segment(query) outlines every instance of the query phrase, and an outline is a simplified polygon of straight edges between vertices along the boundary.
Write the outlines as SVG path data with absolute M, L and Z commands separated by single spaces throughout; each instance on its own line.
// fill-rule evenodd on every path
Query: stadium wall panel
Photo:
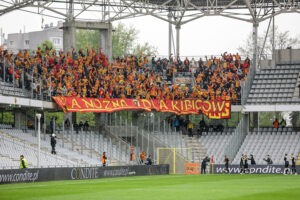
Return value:
M 256 174 L 283 174 L 284 170 L 284 166 L 282 165 L 249 165 L 249 171 L 245 173 Z M 217 164 L 213 166 L 211 164 L 211 171 L 215 174 L 222 174 L 225 166 Z M 238 174 L 241 172 L 240 165 L 232 165 L 230 166 L 229 167 L 229 172 L 232 174 Z M 297 172 L 299 173 L 300 171 L 300 166 L 298 165 L 296 165 Z
M 169 174 L 169 165 L 154 165 L 150 166 L 140 165 L 134 166 L 123 166 L 101 167 L 84 167 L 62 168 L 45 168 L 23 169 L 0 170 L 0 184 L 12 183 L 29 182 L 51 181 L 62 180 L 72 180 L 95 179 L 113 177 L 139 176 L 146 175 L 162 175 Z

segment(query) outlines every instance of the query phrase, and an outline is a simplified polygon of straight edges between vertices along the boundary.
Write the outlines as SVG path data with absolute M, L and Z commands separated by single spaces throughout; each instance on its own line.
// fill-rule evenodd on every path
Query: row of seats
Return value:
M 251 92 L 253 93 L 251 94 L 257 94 L 261 93 L 266 94 L 272 93 L 271 94 L 279 92 L 282 93 L 290 93 L 290 94 L 294 92 L 294 88 L 288 89 L 282 89 L 284 88 L 276 89 L 258 89 L 254 88 Z
M 298 75 L 296 74 L 259 74 L 255 76 L 255 79 L 259 80 L 261 79 L 265 80 L 272 79 L 293 79 L 298 78 Z
M 10 124 L 0 124 L 0 129 L 12 129 L 12 125 Z
M 293 97 L 293 93 L 263 93 L 265 94 L 261 93 L 257 93 L 251 94 L 250 92 L 249 97 L 260 98 L 286 98 L 290 97 L 291 98 Z
M 285 84 L 257 84 L 257 86 L 255 82 L 252 86 L 253 89 L 277 89 L 277 91 L 282 88 L 295 88 L 295 83 L 291 84 L 293 83 Z
M 261 75 L 262 74 L 294 74 L 298 72 L 299 70 L 299 68 L 295 69 L 279 69 L 281 70 L 276 69 L 272 69 L 262 68 L 262 71 L 259 73 L 257 73 Z
M 255 84 L 281 84 L 296 83 L 297 81 L 297 77 L 293 79 L 285 79 L 287 78 L 278 79 L 280 78 L 272 80 L 270 79 L 267 80 L 263 79 L 257 79 L 252 82 Z
M 275 98 L 263 98 L 247 99 L 249 100 L 246 102 L 256 104 L 258 103 L 263 104 L 273 103 L 280 104 L 295 103 L 299 104 L 300 103 L 300 99 L 298 98 L 279 98 L 273 97 Z
M 260 136 L 264 137 L 263 136 L 267 135 L 282 136 L 280 135 L 288 137 L 292 135 L 293 136 L 300 134 L 300 132 L 292 132 L 280 131 L 266 132 L 260 131 L 262 132 L 258 131 L 256 132 L 251 132 L 248 134 L 252 134 L 258 136 L 258 137 Z
M 289 69 L 300 69 L 300 66 L 296 64 L 288 65 L 283 65 L 285 64 L 281 65 L 283 64 L 278 64 L 278 65 L 271 67 L 264 67 L 264 69 L 269 70 L 274 70 Z
M 259 131 L 266 132 L 280 132 L 281 134 L 282 130 L 284 132 L 288 131 L 289 132 L 293 131 L 293 128 L 291 127 L 286 127 L 282 128 L 282 127 L 277 128 L 271 127 L 263 127 L 261 128 L 254 128 L 253 132 L 254 131 L 255 132 Z

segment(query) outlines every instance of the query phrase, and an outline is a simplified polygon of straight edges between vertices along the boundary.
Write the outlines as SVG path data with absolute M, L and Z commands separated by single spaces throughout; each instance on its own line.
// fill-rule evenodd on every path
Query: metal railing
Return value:
M 232 161 L 235 157 L 246 136 L 249 129 L 249 114 L 244 114 L 238 125 L 235 130 L 228 144 L 225 149 L 225 155 Z
M 247 78 L 245 82 L 241 84 L 241 104 L 244 105 L 247 103 L 248 96 L 250 92 L 254 78 L 256 74 L 256 70 L 255 67 L 251 61 L 250 68 L 250 69 L 247 75 Z
M 179 148 L 184 147 L 182 136 L 182 131 L 177 131 L 172 130 L 171 126 L 164 120 L 160 121 L 160 115 L 155 118 L 154 114 L 148 116 L 145 121 L 145 116 L 139 119 L 135 119 L 135 123 L 130 122 L 129 123 L 127 119 L 123 120 L 121 116 L 117 116 L 116 112 L 108 115 L 107 120 L 106 128 L 109 132 L 122 140 L 127 143 L 131 146 L 135 146 L 134 152 L 136 156 L 142 151 L 152 155 L 155 164 L 157 160 L 157 147 L 177 147 Z M 186 152 L 178 152 L 185 157 L 189 157 Z M 171 137 L 172 141 L 169 140 Z M 152 121 L 152 123 L 149 122 Z
M 63 125 L 62 130 L 56 132 L 60 135 L 61 139 L 61 147 L 66 148 L 72 151 L 77 150 L 75 149 L 77 146 L 77 149 L 81 155 L 86 155 L 91 158 L 95 159 L 99 159 L 101 154 L 104 152 L 106 152 L 110 159 L 108 159 L 110 165 L 114 162 L 118 163 L 120 165 L 123 163 L 128 163 L 129 159 L 129 153 L 123 150 L 130 148 L 127 143 L 123 142 L 111 134 L 107 134 L 108 132 L 107 130 L 105 134 L 101 134 L 97 132 L 93 131 L 84 131 L 82 128 L 74 130 L 73 125 L 71 125 L 70 129 L 65 129 Z

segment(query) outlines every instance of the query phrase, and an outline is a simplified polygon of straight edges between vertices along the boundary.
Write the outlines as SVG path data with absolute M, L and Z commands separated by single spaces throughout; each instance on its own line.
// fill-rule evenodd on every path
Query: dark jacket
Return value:
M 55 137 L 51 137 L 51 146 L 55 146 L 56 145 L 56 141 Z

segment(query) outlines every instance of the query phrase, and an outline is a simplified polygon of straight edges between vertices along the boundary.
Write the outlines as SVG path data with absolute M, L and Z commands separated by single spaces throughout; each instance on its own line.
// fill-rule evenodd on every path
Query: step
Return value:
M 5 154 L 0 154 L 0 157 L 3 158 L 10 158 L 10 156 Z

